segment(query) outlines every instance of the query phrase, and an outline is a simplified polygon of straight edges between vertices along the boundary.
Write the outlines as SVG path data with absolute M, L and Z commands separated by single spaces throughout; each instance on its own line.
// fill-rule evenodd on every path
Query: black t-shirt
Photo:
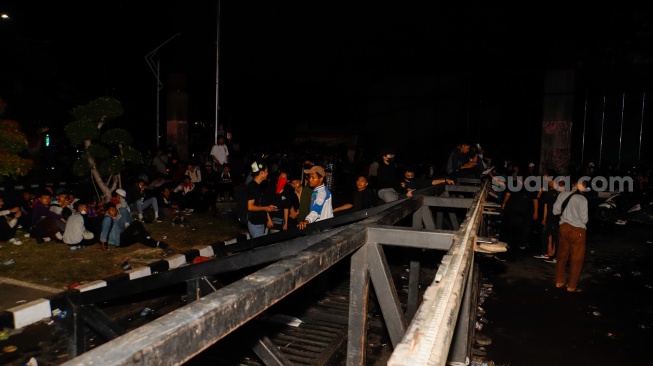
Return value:
M 537 192 L 530 192 L 523 186 L 519 191 L 515 192 L 510 192 L 510 196 L 507 201 L 505 209 L 506 213 L 514 215 L 532 215 L 534 212 L 534 207 L 533 200 L 537 198 Z
M 263 190 L 259 183 L 255 181 L 251 181 L 247 186 L 247 201 L 254 200 L 254 206 L 264 206 L 262 203 L 262 194 Z M 267 220 L 267 213 L 264 211 L 248 211 L 248 221 L 256 225 L 266 224 Z
M 553 189 L 548 189 L 550 190 L 543 191 L 541 196 L 542 206 L 547 205 L 547 215 L 546 219 L 547 221 L 558 216 L 553 215 L 553 206 L 556 201 L 560 191 Z

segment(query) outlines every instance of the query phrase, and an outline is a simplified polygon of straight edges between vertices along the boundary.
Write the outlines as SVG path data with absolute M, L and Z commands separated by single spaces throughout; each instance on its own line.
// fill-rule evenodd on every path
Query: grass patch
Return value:
M 68 245 L 62 243 L 46 242 L 38 245 L 34 239 L 23 237 L 24 232 L 20 231 L 17 236 L 24 244 L 17 246 L 7 242 L 0 242 L 0 276 L 56 288 L 67 289 L 75 282 L 84 283 L 102 279 L 123 272 L 121 265 L 129 256 L 132 268 L 137 268 L 162 259 L 161 250 L 147 247 L 140 243 L 124 248 L 112 248 L 101 252 L 99 244 L 76 250 L 70 250 Z M 195 248 L 202 248 L 212 243 L 233 238 L 247 230 L 240 226 L 233 215 L 219 211 L 185 216 L 188 224 L 184 226 L 174 225 L 169 219 L 161 223 L 149 223 L 143 224 L 154 239 L 167 242 L 176 254 Z M 7 260 L 13 260 L 14 264 L 4 265 Z

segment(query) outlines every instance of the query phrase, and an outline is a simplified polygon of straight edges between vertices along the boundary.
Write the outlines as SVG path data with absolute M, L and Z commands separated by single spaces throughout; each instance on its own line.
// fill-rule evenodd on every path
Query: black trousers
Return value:
M 137 221 L 133 221 L 120 235 L 120 247 L 124 247 L 132 245 L 139 242 L 149 247 L 156 248 L 158 242 L 152 238 L 141 222 Z

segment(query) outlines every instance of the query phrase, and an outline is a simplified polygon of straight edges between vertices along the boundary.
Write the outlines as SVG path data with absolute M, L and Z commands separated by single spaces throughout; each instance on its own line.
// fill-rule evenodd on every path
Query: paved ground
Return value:
M 44 286 L 37 285 L 13 279 L 0 277 L 0 312 L 27 302 L 50 296 L 61 291 L 61 290 Z
M 499 365 L 636 365 L 652 364 L 648 347 L 653 336 L 653 273 L 651 265 L 653 258 L 653 226 L 630 224 L 626 226 L 595 226 L 590 222 L 585 263 L 579 285 L 584 291 L 580 293 L 570 293 L 554 287 L 554 265 L 532 257 L 538 252 L 535 248 L 522 250 L 514 248 L 498 256 L 503 262 L 491 257 L 480 258 L 482 273 L 486 283 L 492 283 L 494 287 L 481 306 L 485 312 L 482 319 L 483 327 L 480 332 L 490 337 L 493 344 L 486 346 L 487 358 Z

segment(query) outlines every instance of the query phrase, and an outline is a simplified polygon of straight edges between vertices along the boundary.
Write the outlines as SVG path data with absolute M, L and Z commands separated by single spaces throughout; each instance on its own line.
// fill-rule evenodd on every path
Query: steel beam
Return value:
M 366 229 L 359 225 L 352 225 L 343 231 L 288 258 L 276 262 L 201 299 L 152 321 L 112 341 L 87 352 L 64 364 L 68 366 L 77 365 L 132 365 L 136 364 L 165 366 L 184 363 L 231 332 L 247 322 L 362 246 L 366 241 Z
M 365 245 L 352 255 L 350 266 L 350 287 L 348 331 L 347 365 L 365 365 L 367 342 L 367 314 L 369 298 L 370 281 L 368 245 Z
M 384 319 L 393 347 L 400 342 L 405 333 L 406 325 L 406 320 L 401 306 L 390 270 L 381 245 L 371 242 L 367 242 L 368 252 L 369 269 L 372 282 Z
M 411 322 L 414 316 L 418 306 L 419 284 L 420 273 L 421 267 L 420 262 L 416 261 L 411 261 L 409 269 L 409 277 L 408 294 L 406 308 L 406 321 Z
M 461 208 L 468 209 L 473 203 L 475 199 L 469 198 L 447 197 L 424 197 L 424 205 L 431 207 L 442 208 Z
M 404 247 L 428 249 L 443 250 L 449 250 L 452 244 L 455 233 L 451 231 L 443 231 L 439 230 L 433 231 L 427 231 L 420 229 L 392 226 L 374 226 L 368 228 L 368 241 L 386 245 L 390 245 Z

